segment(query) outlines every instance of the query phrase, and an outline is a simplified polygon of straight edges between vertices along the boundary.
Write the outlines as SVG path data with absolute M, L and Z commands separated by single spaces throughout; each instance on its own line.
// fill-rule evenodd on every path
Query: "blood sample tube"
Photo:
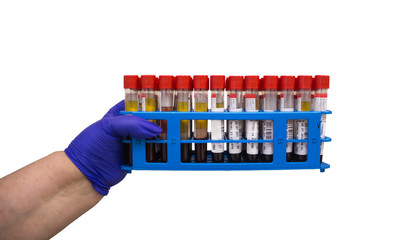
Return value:
M 294 95 L 295 81 L 295 77 L 293 76 L 281 76 L 280 78 L 279 89 L 280 90 L 279 97 L 279 110 L 283 112 L 293 112 L 294 110 Z M 293 143 L 289 141 L 286 145 L 286 161 L 288 162 L 292 162 Z M 287 120 L 286 133 L 286 139 L 292 139 L 293 137 L 293 120 Z
M 296 107 L 295 111 L 310 111 L 312 82 L 312 76 L 302 76 L 297 76 L 296 90 L 297 100 Z M 307 142 L 298 142 L 294 144 L 294 162 L 305 162 L 307 159 Z M 296 120 L 295 139 L 307 139 L 308 133 L 308 120 L 301 119 Z
M 124 78 L 125 99 L 125 111 L 138 111 L 138 105 L 139 101 L 138 96 L 138 79 L 139 79 L 137 75 L 125 75 Z
M 327 100 L 329 85 L 329 76 L 325 75 L 316 75 L 314 79 L 313 85 L 314 93 L 314 103 L 313 110 L 316 111 L 326 111 L 327 109 Z M 325 138 L 326 115 L 327 114 L 322 114 L 321 117 L 321 139 Z M 323 156 L 324 142 L 321 142 L 320 157 L 320 162 L 322 162 Z
M 245 76 L 244 83 L 244 103 L 246 112 L 259 112 L 259 98 L 258 94 L 259 88 L 259 76 Z M 257 140 L 259 137 L 259 120 L 246 120 L 245 125 L 245 134 L 247 140 Z M 247 143 L 246 146 L 245 162 L 258 162 L 259 145 L 258 143 Z
M 156 98 L 156 76 L 152 75 L 143 75 L 141 76 L 142 98 L 142 111 L 147 112 L 157 111 Z M 146 143 L 146 161 L 149 162 L 156 162 L 158 159 L 158 154 L 156 150 L 157 150 L 156 143 Z M 154 120 L 148 120 L 154 123 L 156 123 L 156 121 Z
M 138 111 L 138 105 L 139 101 L 138 96 L 138 81 L 139 77 L 136 75 L 125 75 L 124 78 L 125 100 L 125 111 Z M 126 159 L 126 164 L 131 165 L 132 165 L 132 144 L 130 143 L 125 143 L 124 146 L 124 154 L 127 160 Z M 129 135 L 126 139 L 130 140 L 132 139 Z
M 227 97 L 228 111 L 233 112 L 242 112 L 243 110 L 242 102 L 243 98 L 243 76 L 228 76 L 226 83 Z M 228 136 L 229 140 L 242 140 L 242 120 L 228 120 L 228 128 L 227 126 Z M 227 154 L 229 162 L 241 162 L 242 144 L 240 143 L 228 143 L 228 152 Z
M 159 89 L 159 97 L 160 111 L 165 112 L 169 112 L 173 111 L 174 103 L 174 77 L 170 75 L 160 75 L 158 79 Z M 160 146 L 160 162 L 167 162 L 167 143 L 161 143 Z M 163 140 L 167 140 L 167 120 L 161 120 L 160 123 L 160 127 L 162 128 L 162 132 L 160 135 L 160 139 Z
M 265 112 L 272 112 L 277 110 L 277 102 L 278 76 L 264 76 L 262 79 L 262 102 L 261 107 L 262 106 L 261 110 Z M 273 120 L 262 120 L 262 140 L 273 140 L 273 135 L 274 125 Z M 273 162 L 273 143 L 262 143 L 261 152 L 260 157 L 262 162 Z
M 195 106 L 194 107 L 195 112 L 208 112 L 208 99 L 209 81 L 209 77 L 206 75 L 193 75 L 194 102 Z M 207 120 L 195 120 L 194 137 L 197 140 L 205 140 L 208 138 L 207 125 Z M 195 162 L 207 162 L 207 143 L 195 143 Z
M 139 76 L 138 81 L 138 85 L 137 92 L 138 98 L 137 96 L 138 102 L 138 111 L 141 111 L 142 109 L 141 99 L 143 98 L 141 98 L 142 92 L 141 83 L 141 79 Z
M 224 99 L 225 79 L 225 75 L 211 75 L 210 78 L 211 100 L 211 112 L 224 112 Z M 224 120 L 211 120 L 211 140 L 224 140 Z M 212 143 L 212 150 L 211 148 L 212 156 L 212 162 L 224 162 L 224 143 Z
M 191 100 L 192 84 L 192 80 L 191 76 L 181 75 L 177 75 L 175 79 L 176 97 L 177 104 L 176 110 L 179 112 L 187 112 L 191 111 Z M 181 136 L 181 140 L 187 140 L 191 138 L 191 120 L 181 120 L 180 128 Z M 192 143 L 181 143 L 181 162 L 190 162 L 192 155 Z

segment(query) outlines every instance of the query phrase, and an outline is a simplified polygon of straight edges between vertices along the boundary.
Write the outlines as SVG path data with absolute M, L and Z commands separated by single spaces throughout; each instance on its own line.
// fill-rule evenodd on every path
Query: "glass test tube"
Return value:
M 245 112 L 259 112 L 259 98 L 258 94 L 259 88 L 259 76 L 245 76 L 244 83 L 245 87 L 244 98 Z M 245 125 L 245 134 L 247 140 L 258 140 L 259 136 L 259 120 L 246 120 Z M 245 161 L 250 162 L 258 162 L 259 144 L 257 143 L 247 143 L 246 148 Z
M 208 112 L 208 100 L 209 78 L 207 75 L 195 75 L 193 78 L 194 100 L 195 106 L 195 112 Z M 208 120 L 195 120 L 194 138 L 197 140 L 205 140 L 208 138 L 207 125 Z M 207 162 L 207 143 L 195 143 L 195 162 Z
M 261 110 L 265 112 L 273 112 L 277 110 L 277 98 L 278 80 L 278 76 L 264 76 L 262 79 L 262 99 Z M 263 140 L 273 140 L 274 130 L 274 125 L 273 120 L 263 120 L 262 123 L 262 136 L 261 134 Z M 262 162 L 273 162 L 273 143 L 262 143 L 260 158 Z
M 138 111 L 138 105 L 139 101 L 138 96 L 138 76 L 136 75 L 125 75 L 124 78 L 125 98 L 125 111 Z
M 312 76 L 298 76 L 296 86 L 297 101 L 295 105 L 296 107 L 295 111 L 310 111 L 312 82 Z M 296 142 L 294 145 L 294 162 L 303 162 L 307 161 L 307 142 Z M 308 120 L 300 119 L 296 121 L 295 138 L 300 140 L 301 139 L 307 139 L 308 135 Z
M 283 112 L 293 112 L 294 110 L 294 95 L 295 81 L 295 77 L 293 76 L 281 76 L 280 78 L 279 89 L 280 90 L 279 97 L 279 110 Z M 287 140 L 293 139 L 293 121 L 295 120 L 287 120 L 286 137 Z M 286 161 L 288 162 L 292 162 L 293 143 L 291 142 L 287 142 L 286 145 Z
M 182 75 L 178 75 L 175 79 L 176 91 L 176 102 L 177 100 L 176 109 L 179 112 L 187 112 L 191 111 L 191 98 L 192 84 L 192 80 L 191 76 Z M 181 140 L 187 140 L 191 138 L 191 120 L 181 120 L 180 126 Z M 192 155 L 192 143 L 181 143 L 181 162 L 190 162 Z
M 211 100 L 211 112 L 224 112 L 224 99 L 225 79 L 225 75 L 211 75 L 210 78 Z M 224 140 L 224 120 L 211 120 L 211 140 Z M 224 162 L 224 143 L 212 143 L 212 150 L 211 148 L 212 156 L 212 162 Z
M 316 111 L 326 111 L 327 109 L 327 101 L 329 85 L 329 76 L 325 75 L 316 75 L 314 79 L 313 85 L 314 95 L 314 103 L 313 110 Z M 326 114 L 322 114 L 321 117 L 321 138 L 324 139 L 325 137 L 326 118 Z M 323 156 L 324 142 L 321 142 L 320 157 L 320 162 L 322 162 L 323 158 Z
M 242 112 L 243 110 L 243 76 L 228 76 L 226 83 L 227 97 L 228 111 L 233 112 Z M 227 120 L 228 126 L 227 128 L 229 140 L 241 140 L 243 136 L 242 137 L 243 126 L 242 128 L 243 122 L 242 120 Z M 241 162 L 242 147 L 242 143 L 229 143 L 227 152 L 228 162 Z
M 142 111 L 147 112 L 157 111 L 156 96 L 156 77 L 153 75 L 143 75 L 141 76 L 142 98 Z M 156 162 L 159 158 L 156 143 L 146 143 L 146 161 L 149 162 Z M 156 123 L 156 120 L 148 120 L 154 123 Z M 154 139 L 156 138 L 152 138 L 150 139 Z
M 138 81 L 139 77 L 136 75 L 124 75 L 124 79 L 125 99 L 125 111 L 138 111 L 138 101 L 139 103 L 138 94 Z M 131 165 L 132 165 L 132 143 L 125 143 L 124 154 L 127 160 L 126 159 L 126 164 Z M 126 139 L 131 140 L 131 136 L 127 136 Z
M 160 75 L 158 79 L 159 89 L 159 100 L 160 108 L 159 108 L 161 112 L 169 112 L 173 111 L 174 105 L 174 77 L 169 75 Z M 167 143 L 161 143 L 160 146 L 160 162 L 167 162 Z M 163 140 L 167 140 L 167 120 L 160 120 L 160 127 L 162 128 L 162 132 L 160 135 L 160 139 Z

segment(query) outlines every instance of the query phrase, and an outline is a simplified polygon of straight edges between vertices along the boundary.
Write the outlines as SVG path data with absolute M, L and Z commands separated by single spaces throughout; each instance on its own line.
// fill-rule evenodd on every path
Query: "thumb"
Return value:
M 130 115 L 120 115 L 122 116 L 109 117 L 102 119 L 104 128 L 107 132 L 109 134 L 115 137 L 120 137 L 131 136 L 135 138 L 141 139 L 154 137 L 160 134 L 162 130 L 159 126 L 149 121 L 139 117 Z

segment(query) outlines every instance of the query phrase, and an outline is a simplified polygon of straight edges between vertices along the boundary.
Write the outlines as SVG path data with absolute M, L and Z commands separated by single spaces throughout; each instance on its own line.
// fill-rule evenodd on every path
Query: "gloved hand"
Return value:
M 80 133 L 70 144 L 65 150 L 65 153 L 78 168 L 89 180 L 96 191 L 103 195 L 107 195 L 111 186 L 115 185 L 125 178 L 126 172 L 121 169 L 121 165 L 123 161 L 122 145 L 121 141 L 122 137 L 129 136 L 142 139 L 154 137 L 161 133 L 162 129 L 157 125 L 140 117 L 129 115 L 120 115 L 120 111 L 124 109 L 124 99 L 109 110 L 107 114 L 100 120 L 91 125 Z

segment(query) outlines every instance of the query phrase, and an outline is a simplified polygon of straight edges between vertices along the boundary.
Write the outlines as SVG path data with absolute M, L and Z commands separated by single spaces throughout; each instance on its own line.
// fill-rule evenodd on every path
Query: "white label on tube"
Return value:
M 295 102 L 296 102 L 296 106 L 295 108 L 297 111 L 301 111 L 301 105 L 302 101 L 301 94 L 298 94 L 298 95 Z
M 211 120 L 211 140 L 223 140 L 224 138 L 224 120 Z M 211 111 L 214 112 L 222 112 L 225 110 L 222 108 L 217 108 L 216 105 L 217 103 L 216 98 L 216 94 L 211 94 Z M 224 143 L 212 143 L 212 153 L 223 153 L 224 151 Z
M 287 120 L 287 139 L 292 139 L 293 137 L 293 126 L 294 120 Z M 293 149 L 293 144 L 292 142 L 288 142 L 287 145 L 287 153 L 291 153 Z
M 145 96 L 144 92 L 143 94 L 142 92 L 142 111 L 146 111 Z
M 279 106 L 280 111 L 289 112 L 294 111 L 294 109 L 292 108 L 286 108 L 285 105 L 285 100 L 283 92 L 281 95 L 280 93 Z
M 211 120 L 211 140 L 223 140 L 224 138 L 224 121 L 222 120 Z M 212 152 L 215 153 L 222 153 L 224 150 L 224 143 L 212 143 Z
M 228 130 L 229 136 L 228 136 L 230 140 L 241 140 L 242 138 L 242 125 L 241 127 L 242 121 L 240 120 L 228 120 L 228 125 L 229 129 Z M 241 153 L 242 149 L 242 144 L 240 143 L 229 143 L 229 148 L 228 150 L 230 154 L 236 154 Z M 240 112 L 243 110 L 241 109 L 234 109 L 229 111 L 233 112 Z
M 247 120 L 246 123 L 246 138 L 249 140 L 257 140 L 258 138 L 259 126 L 259 121 L 255 120 Z M 246 94 L 245 97 L 245 110 L 248 112 L 257 112 L 256 107 L 256 101 L 255 94 Z M 247 154 L 255 155 L 258 154 L 258 143 L 247 143 Z
M 308 135 L 307 128 L 308 130 L 308 124 L 307 120 L 296 120 L 296 127 L 297 125 L 296 132 L 296 139 L 307 139 Z M 294 150 L 295 154 L 302 155 L 307 155 L 307 143 L 305 142 L 297 142 L 299 143 L 295 143 L 295 148 Z
M 273 138 L 273 121 L 271 120 L 264 120 L 262 126 L 263 124 L 262 139 L 265 140 L 272 140 Z M 273 143 L 263 143 L 262 146 L 262 153 L 266 155 L 272 155 L 273 153 Z

